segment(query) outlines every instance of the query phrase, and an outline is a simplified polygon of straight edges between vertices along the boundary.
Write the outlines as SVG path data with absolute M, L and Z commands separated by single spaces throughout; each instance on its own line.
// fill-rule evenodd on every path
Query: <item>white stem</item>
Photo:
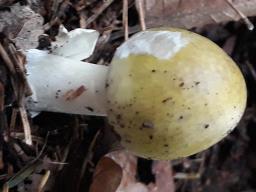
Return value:
M 47 111 L 67 113 L 90 115 L 105 116 L 106 114 L 106 98 L 105 87 L 108 70 L 108 66 L 97 65 L 83 62 L 55 55 L 49 54 L 47 52 L 38 50 L 29 50 L 27 53 L 27 70 L 28 76 L 27 78 L 33 92 L 33 95 L 28 98 L 27 103 L 28 110 L 36 111 Z

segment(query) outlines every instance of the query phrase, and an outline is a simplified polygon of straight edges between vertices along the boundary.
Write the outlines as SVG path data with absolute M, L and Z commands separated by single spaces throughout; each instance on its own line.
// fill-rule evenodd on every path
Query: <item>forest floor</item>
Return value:
M 28 1 L 0 1 L 0 46 L 0 96 L 0 181 L 1 191 L 34 192 L 59 192 L 83 192 L 88 191 L 93 182 L 98 188 L 91 188 L 90 192 L 100 191 L 105 192 L 175 192 L 252 192 L 256 191 L 256 111 L 255 107 L 256 103 L 256 30 L 249 30 L 243 21 L 234 21 L 210 24 L 190 29 L 212 40 L 225 50 L 234 60 L 241 70 L 246 80 L 248 91 L 248 104 L 243 118 L 235 130 L 223 140 L 209 149 L 191 157 L 170 161 L 155 161 L 138 158 L 124 151 L 111 152 L 103 159 L 102 155 L 110 149 L 101 142 L 106 138 L 104 129 L 108 126 L 105 118 L 47 112 L 43 112 L 33 118 L 24 111 L 23 97 L 27 93 L 24 87 L 26 82 L 23 75 L 19 73 L 12 73 L 7 57 L 15 57 L 19 61 L 25 61 L 24 57 L 20 55 L 19 48 L 35 47 L 46 48 L 49 42 L 55 39 L 60 25 L 64 25 L 69 31 L 80 27 L 94 29 L 100 32 L 100 37 L 93 55 L 86 61 L 105 65 L 109 64 L 116 49 L 125 39 L 127 35 L 131 35 L 146 27 L 141 18 L 141 13 L 137 11 L 134 1 L 129 1 L 124 6 L 122 1 L 112 0 L 64 1 L 60 0 Z M 31 146 L 24 143 L 24 125 L 31 130 L 33 145 Z M 40 44 L 37 46 L 37 38 L 42 32 L 49 36 L 40 36 Z M 116 182 L 122 179 L 122 183 L 116 191 Z M 256 18 L 250 17 L 251 24 L 256 24 Z M 24 121 L 28 115 L 28 125 Z M 125 25 L 128 31 L 124 30 L 123 24 Z M 24 9 L 30 8 L 31 13 Z M 95 177 L 95 171 L 100 174 Z M 23 41 L 16 37 L 22 37 Z M 128 21 L 123 23 L 124 19 Z M 7 52 L 7 56 L 3 54 Z

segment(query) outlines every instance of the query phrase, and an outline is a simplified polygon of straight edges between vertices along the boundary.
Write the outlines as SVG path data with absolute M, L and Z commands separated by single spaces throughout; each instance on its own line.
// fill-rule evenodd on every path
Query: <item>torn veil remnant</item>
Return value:
M 93 52 L 98 38 L 99 34 L 97 31 L 90 29 L 83 29 L 79 28 L 71 31 L 69 32 L 63 27 L 65 26 L 60 26 L 59 34 L 56 37 L 56 41 L 52 43 L 52 54 L 62 56 L 69 58 L 78 60 L 82 60 L 87 58 L 92 55 Z
M 54 55 L 44 51 L 34 50 L 29 50 L 27 54 L 28 64 L 27 68 L 29 73 L 28 79 L 34 93 L 28 101 L 28 108 L 35 111 L 43 110 L 88 115 L 107 115 L 109 122 L 120 136 L 122 145 L 135 154 L 142 157 L 154 159 L 173 159 L 190 155 L 206 149 L 216 143 L 228 134 L 238 123 L 244 111 L 246 103 L 246 86 L 241 72 L 229 56 L 214 43 L 199 35 L 185 30 L 173 28 L 162 28 L 143 31 L 133 36 L 118 48 L 112 61 L 110 67 L 86 63 L 75 59 L 65 57 L 67 52 L 63 55 Z M 72 38 L 68 37 L 72 46 L 66 45 L 66 49 L 73 49 L 79 41 L 71 42 Z M 78 39 L 86 35 L 86 31 L 79 33 L 72 32 L 76 35 L 82 35 Z
M 125 58 L 129 56 L 131 54 L 145 54 L 152 55 L 159 58 L 163 59 L 167 59 L 176 54 L 181 48 L 185 47 L 188 42 L 188 39 L 184 38 L 181 37 L 181 33 L 179 32 L 163 31 L 155 32 L 157 31 L 145 31 L 138 33 L 133 36 L 132 40 L 128 41 L 124 44 L 119 47 L 116 52 L 116 56 L 121 58 Z

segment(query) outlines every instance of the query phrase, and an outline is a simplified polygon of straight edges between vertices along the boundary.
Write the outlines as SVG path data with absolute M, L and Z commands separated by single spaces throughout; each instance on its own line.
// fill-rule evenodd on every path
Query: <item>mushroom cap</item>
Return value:
M 240 120 L 244 112 L 246 105 L 247 94 L 245 81 L 238 67 L 228 55 L 213 42 L 197 34 L 185 30 L 173 28 L 163 28 L 161 29 L 152 29 L 137 33 L 119 47 L 116 52 L 111 64 L 107 82 L 108 114 L 109 123 L 113 126 L 115 131 L 121 136 L 121 144 L 127 149 L 136 155 L 146 158 L 168 160 L 188 156 L 209 148 L 230 133 Z

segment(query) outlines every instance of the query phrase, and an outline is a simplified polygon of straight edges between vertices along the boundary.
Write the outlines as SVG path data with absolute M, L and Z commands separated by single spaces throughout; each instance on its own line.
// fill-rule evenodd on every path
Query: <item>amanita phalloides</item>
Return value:
M 52 55 L 44 51 L 30 50 L 27 55 L 28 61 L 28 80 L 34 93 L 28 100 L 28 109 L 35 111 L 50 111 L 79 114 L 107 116 L 109 122 L 121 137 L 121 144 L 127 149 L 138 156 L 155 159 L 173 159 L 197 153 L 215 144 L 227 135 L 238 123 L 242 116 L 245 109 L 247 95 L 245 81 L 238 67 L 226 53 L 211 41 L 197 34 L 185 30 L 173 28 L 163 28 L 143 31 L 136 34 L 118 48 L 109 67 L 100 65 L 91 64 L 80 61 L 81 57 L 77 58 L 67 57 L 66 53 Z M 77 50 L 76 46 L 71 49 Z

